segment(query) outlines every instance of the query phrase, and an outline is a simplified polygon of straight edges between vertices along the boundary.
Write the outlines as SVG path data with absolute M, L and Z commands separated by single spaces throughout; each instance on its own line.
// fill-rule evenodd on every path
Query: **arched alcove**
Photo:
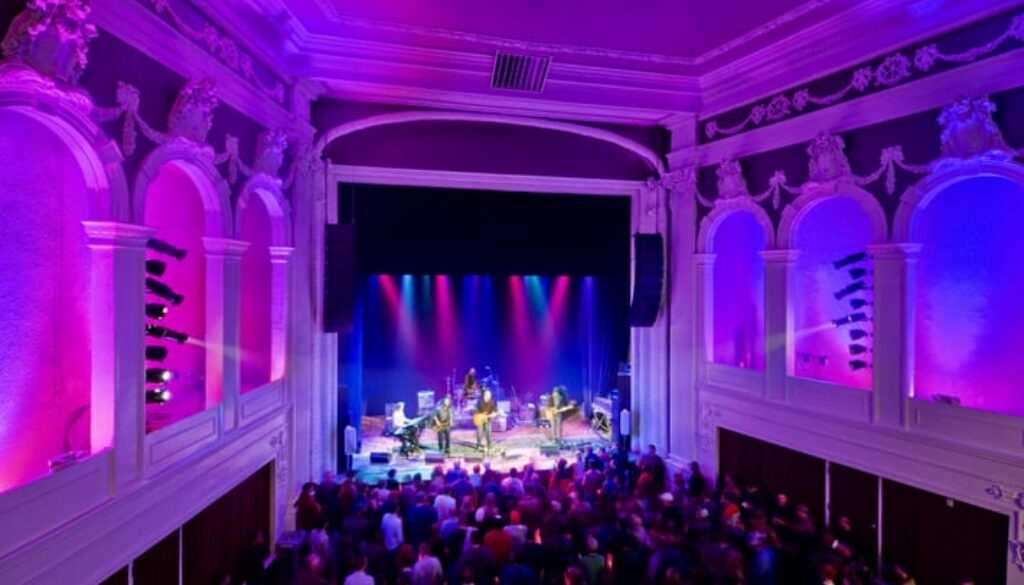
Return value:
M 54 119 L 45 124 L 38 116 L 10 108 L 0 108 L 0 193 L 0 241 L 4 242 L 0 259 L 0 444 L 8 447 L 0 456 L 0 492 L 48 472 L 48 461 L 68 451 L 90 450 L 91 348 L 89 294 L 89 248 L 82 221 L 91 217 L 91 209 L 101 206 L 94 197 L 107 184 L 95 154 L 65 139 L 72 130 Z
M 1024 320 L 1020 308 L 1021 291 L 1024 287 L 1024 274 L 1021 270 L 1024 247 L 1024 173 L 991 172 L 975 173 L 969 171 L 921 194 L 908 229 L 911 242 L 922 244 L 915 270 L 915 304 L 914 343 L 915 369 L 913 396 L 929 400 L 943 395 L 956 398 L 964 406 L 1024 417 L 1024 396 L 1019 383 L 1024 377 L 1024 362 L 1019 357 L 1019 349 L 1024 343 Z
M 271 217 L 262 199 L 269 195 L 256 190 L 249 198 L 246 205 L 239 207 L 239 239 L 249 244 L 242 258 L 241 272 L 240 323 L 240 390 L 243 394 L 271 381 L 271 294 L 272 278 L 270 248 L 272 242 Z
M 881 206 L 869 193 L 852 186 L 844 186 L 835 191 L 806 193 L 793 202 L 783 213 L 779 238 L 780 245 L 799 251 L 796 263 L 792 303 L 794 318 L 793 351 L 793 373 L 798 377 L 812 378 L 855 388 L 870 389 L 872 385 L 870 337 L 851 338 L 851 330 L 871 332 L 871 304 L 854 306 L 851 301 L 872 303 L 872 281 L 870 258 L 838 267 L 834 263 L 855 254 L 867 252 L 867 246 L 884 242 L 886 238 L 886 222 Z M 850 346 L 855 343 L 867 347 L 868 351 L 853 353 Z M 862 360 L 868 367 L 853 368 L 852 360 Z M 868 274 L 858 275 L 850 273 L 854 269 L 866 269 Z M 836 324 L 833 322 L 852 317 L 854 322 Z M 863 282 L 861 290 L 847 288 Z
M 769 244 L 771 237 L 771 224 L 764 225 L 763 218 L 754 212 L 745 209 L 732 211 L 717 218 L 706 244 L 706 249 L 714 254 L 713 285 L 713 337 L 712 360 L 717 363 L 746 368 L 764 369 L 764 261 L 760 254 Z

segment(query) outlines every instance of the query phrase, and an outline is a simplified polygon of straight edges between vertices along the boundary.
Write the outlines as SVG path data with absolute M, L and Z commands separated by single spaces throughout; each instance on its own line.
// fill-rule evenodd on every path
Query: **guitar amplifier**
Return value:
M 435 397 L 433 389 L 417 392 L 417 416 L 422 415 L 435 410 Z

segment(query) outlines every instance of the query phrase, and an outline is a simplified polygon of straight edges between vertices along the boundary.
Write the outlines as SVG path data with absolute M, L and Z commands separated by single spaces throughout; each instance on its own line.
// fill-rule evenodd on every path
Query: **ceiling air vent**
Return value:
M 543 90 L 546 79 L 551 58 L 505 53 L 498 52 L 495 58 L 491 83 L 492 89 L 499 89 L 539 93 Z

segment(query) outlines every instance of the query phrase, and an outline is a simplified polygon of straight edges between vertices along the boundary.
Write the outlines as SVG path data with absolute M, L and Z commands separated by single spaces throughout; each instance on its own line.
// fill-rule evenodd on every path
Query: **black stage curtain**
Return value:
M 1007 516 L 889 480 L 883 480 L 883 559 L 890 563 L 899 563 L 922 585 L 956 585 L 958 578 L 970 577 L 980 584 L 1006 583 L 1008 520 Z
M 829 463 L 829 495 L 830 518 L 833 526 L 841 515 L 850 518 L 855 540 L 855 548 L 872 567 L 876 566 L 878 546 L 878 513 L 879 509 L 878 476 L 835 463 Z
M 128 574 L 128 567 L 126 566 L 103 581 L 98 585 L 128 585 L 129 581 Z
M 821 459 L 769 443 L 735 432 L 719 428 L 719 469 L 721 473 L 730 473 L 740 486 L 758 486 L 769 494 L 785 493 L 794 504 L 807 505 L 815 521 L 823 524 L 825 504 L 825 462 Z
M 234 583 L 241 583 L 243 576 L 243 565 L 255 532 L 259 529 L 269 536 L 271 506 L 272 465 L 268 464 L 248 478 L 186 523 L 183 528 L 182 544 L 183 554 L 183 582 L 193 585 L 211 585 L 219 575 L 230 574 Z
M 177 585 L 179 581 L 179 544 L 180 530 L 175 530 L 144 553 L 135 559 L 132 565 L 133 582 L 138 584 L 155 585 Z

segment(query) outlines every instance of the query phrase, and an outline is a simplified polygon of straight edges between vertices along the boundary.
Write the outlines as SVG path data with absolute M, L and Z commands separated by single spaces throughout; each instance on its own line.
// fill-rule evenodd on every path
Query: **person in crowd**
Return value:
M 354 571 L 343 580 L 343 585 L 376 585 L 374 578 L 366 573 L 368 562 L 366 557 L 361 555 L 356 555 L 353 559 L 353 565 Z
M 322 508 L 315 498 L 317 486 L 314 482 L 308 482 L 303 485 L 301 493 L 295 503 L 296 513 L 296 526 L 298 530 L 308 532 L 316 529 L 322 513 Z
M 411 585 L 442 585 L 444 582 L 444 571 L 440 560 L 437 555 L 432 554 L 431 544 L 424 542 L 419 545 L 419 556 L 411 571 Z

